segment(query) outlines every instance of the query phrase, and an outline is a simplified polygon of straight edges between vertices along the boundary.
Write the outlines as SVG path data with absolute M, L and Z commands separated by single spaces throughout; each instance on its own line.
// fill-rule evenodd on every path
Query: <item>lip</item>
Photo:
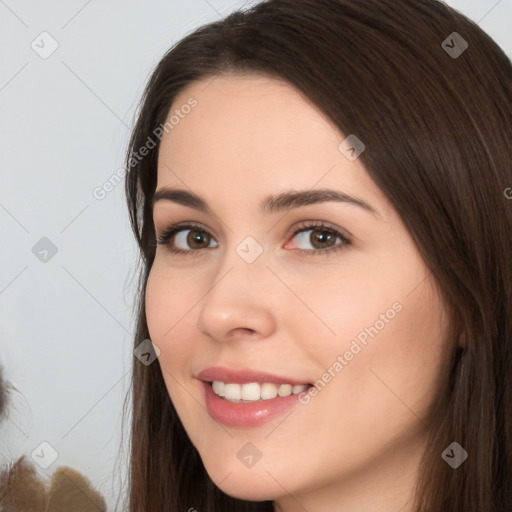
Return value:
M 218 422 L 230 427 L 248 428 L 252 428 L 260 426 L 283 414 L 295 406 L 299 403 L 299 394 L 292 394 L 287 397 L 277 397 L 273 399 L 250 402 L 231 402 L 215 394 L 210 382 L 200 381 L 203 388 L 204 398 L 207 409 L 211 417 Z
M 252 428 L 260 426 L 283 414 L 299 404 L 299 394 L 292 394 L 286 397 L 278 397 L 266 400 L 246 402 L 231 402 L 215 394 L 210 383 L 215 380 L 224 382 L 242 384 L 251 382 L 281 384 L 301 385 L 310 383 L 263 372 L 248 370 L 238 370 L 221 367 L 210 367 L 200 372 L 197 377 L 200 381 L 207 410 L 212 418 L 218 422 L 230 427 L 247 428 Z
M 223 367 L 210 367 L 205 369 L 198 374 L 197 378 L 203 381 L 209 382 L 216 381 L 221 381 L 227 383 L 235 383 L 240 384 L 256 382 L 259 383 L 272 383 L 278 385 L 284 384 L 299 385 L 311 385 L 311 383 L 306 381 L 301 381 L 288 377 L 279 376 L 274 374 L 246 369 L 240 370 Z

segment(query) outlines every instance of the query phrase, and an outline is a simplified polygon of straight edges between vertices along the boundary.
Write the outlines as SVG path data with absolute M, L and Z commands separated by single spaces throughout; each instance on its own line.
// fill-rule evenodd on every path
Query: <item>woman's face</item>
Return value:
M 167 389 L 184 426 L 213 481 L 227 494 L 247 500 L 278 499 L 282 503 L 297 501 L 306 508 L 311 498 L 349 492 L 364 482 L 383 488 L 411 481 L 424 446 L 428 415 L 444 376 L 448 350 L 447 317 L 425 263 L 395 210 L 372 180 L 349 143 L 339 146 L 345 138 L 319 111 L 290 85 L 258 75 L 226 75 L 193 83 L 175 99 L 159 152 L 157 194 L 153 212 L 157 236 L 162 236 L 171 225 L 182 223 L 181 229 L 158 246 L 146 289 L 146 313 L 151 340 L 160 350 L 159 359 Z M 191 251 L 176 254 L 171 249 Z M 356 134 L 364 144 L 364 133 Z

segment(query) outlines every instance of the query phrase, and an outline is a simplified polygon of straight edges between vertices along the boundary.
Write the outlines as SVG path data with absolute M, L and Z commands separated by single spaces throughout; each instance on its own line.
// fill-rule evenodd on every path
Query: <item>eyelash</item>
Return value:
M 330 253 L 331 254 L 343 249 L 352 243 L 350 239 L 332 226 L 331 226 L 322 221 L 318 222 L 305 223 L 296 229 L 291 233 L 293 238 L 298 234 L 302 232 L 311 230 L 320 231 L 331 234 L 341 239 L 341 244 L 325 249 L 314 249 L 310 250 L 302 249 L 298 250 L 309 255 Z M 202 233 L 206 233 L 209 237 L 213 238 L 211 234 L 200 225 L 193 223 L 188 223 L 184 224 L 177 224 L 169 226 L 162 234 L 157 237 L 157 245 L 168 245 L 168 249 L 171 253 L 185 256 L 200 252 L 202 249 L 177 249 L 170 246 L 169 243 L 173 236 L 184 230 L 194 230 Z

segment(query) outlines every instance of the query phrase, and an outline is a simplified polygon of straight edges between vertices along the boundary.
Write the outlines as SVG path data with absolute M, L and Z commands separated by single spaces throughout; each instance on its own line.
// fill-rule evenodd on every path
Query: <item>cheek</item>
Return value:
M 182 362 L 188 357 L 189 347 L 195 346 L 186 339 L 188 332 L 190 337 L 191 330 L 189 324 L 194 313 L 191 308 L 197 301 L 193 301 L 194 289 L 177 282 L 169 276 L 156 263 L 151 270 L 148 279 L 145 296 L 145 308 L 148 328 L 151 340 L 157 345 L 161 352 L 159 359 L 165 375 L 165 370 L 174 374 L 177 368 L 183 368 Z
M 449 359 L 448 320 L 444 307 L 432 285 L 431 279 L 423 279 L 427 272 L 420 259 L 409 257 L 406 265 L 365 265 L 365 272 L 348 272 L 337 280 L 322 279 L 316 289 L 303 287 L 299 290 L 310 308 L 322 322 L 310 315 L 303 316 L 303 325 L 310 324 L 310 333 L 317 329 L 317 336 L 309 334 L 306 342 L 309 355 L 326 373 L 319 375 L 320 380 L 329 382 L 318 396 L 321 401 L 343 402 L 345 410 L 362 412 L 359 429 L 374 411 L 377 425 L 387 409 L 396 411 L 397 417 L 411 413 L 401 400 L 422 417 L 426 414 L 438 389 L 443 383 L 445 364 Z
M 157 262 L 152 269 L 148 278 L 145 297 L 147 323 L 150 337 L 160 350 L 159 363 L 168 393 L 178 413 L 181 418 L 193 418 L 205 413 L 197 407 L 199 395 L 195 400 L 191 400 L 190 389 L 184 393 L 185 387 L 189 389 L 191 376 L 189 371 L 191 359 L 197 346 L 194 342 L 194 333 L 191 323 L 194 316 L 193 305 L 198 302 L 192 283 L 188 286 L 172 277 Z
M 435 300 L 429 300 L 429 290 L 421 287 L 412 294 L 398 294 L 401 307 L 387 323 L 377 324 L 381 329 L 372 330 L 379 318 L 396 299 L 397 294 L 379 299 L 378 293 L 371 294 L 371 299 L 353 304 L 347 302 L 346 316 L 340 319 L 337 325 L 341 331 L 347 325 L 347 336 L 343 335 L 338 342 L 324 338 L 326 345 L 317 344 L 316 354 L 326 373 L 319 375 L 318 392 L 305 407 L 315 411 L 317 415 L 308 415 L 307 419 L 323 415 L 322 425 L 312 423 L 309 428 L 315 428 L 319 439 L 331 439 L 329 444 L 314 449 L 323 451 L 323 471 L 335 473 L 353 468 L 354 464 L 370 464 L 387 450 L 397 450 L 420 439 L 439 386 L 443 384 L 443 366 L 448 348 L 446 341 L 446 317 L 442 308 Z M 360 331 L 367 334 L 366 343 L 362 343 L 356 336 Z M 339 461 L 343 453 L 343 462 Z M 337 359 L 342 356 L 342 363 Z
M 314 360 L 319 361 L 324 368 L 330 366 L 338 356 L 351 351 L 347 355 L 350 359 L 355 352 L 360 353 L 367 351 L 372 340 L 383 338 L 391 325 L 396 322 L 403 313 L 403 304 L 404 296 L 396 282 L 392 283 L 386 276 L 374 274 L 368 271 L 346 272 L 342 269 L 332 273 L 336 276 L 318 275 L 314 281 L 316 286 L 311 286 L 311 280 L 296 284 L 294 290 L 307 308 L 290 299 L 290 306 L 280 306 L 282 312 L 288 314 L 289 326 L 295 325 L 297 340 L 301 340 Z M 300 307 L 301 313 L 296 313 Z
M 387 417 L 390 423 L 399 424 L 426 418 L 439 387 L 444 383 L 445 362 L 449 361 L 448 321 L 443 307 L 433 295 L 427 282 L 411 294 L 396 294 L 381 301 L 375 296 L 365 302 L 359 314 L 356 307 L 351 308 L 352 319 L 347 321 L 349 335 L 343 337 L 339 346 L 334 351 L 332 345 L 328 360 L 332 363 L 338 354 L 343 357 L 343 367 L 332 389 L 330 399 L 338 400 L 342 397 L 344 409 L 351 411 L 354 423 L 365 430 L 384 433 L 386 429 L 382 424 L 382 418 Z
M 147 283 L 145 295 L 145 310 L 149 333 L 153 342 L 157 344 L 163 338 L 165 333 L 172 325 L 169 313 L 173 310 L 173 303 L 172 298 L 168 293 L 168 289 L 163 279 L 159 279 L 158 273 L 153 266 L 150 272 Z
M 423 418 L 427 415 L 428 409 L 440 386 L 445 383 L 447 365 L 452 346 L 449 336 L 449 323 L 444 307 L 435 296 L 428 280 L 403 300 L 403 309 L 387 327 L 388 331 L 383 335 L 372 359 L 367 363 L 374 371 L 375 377 L 382 380 L 383 387 L 387 384 L 397 395 L 407 400 L 407 404 Z

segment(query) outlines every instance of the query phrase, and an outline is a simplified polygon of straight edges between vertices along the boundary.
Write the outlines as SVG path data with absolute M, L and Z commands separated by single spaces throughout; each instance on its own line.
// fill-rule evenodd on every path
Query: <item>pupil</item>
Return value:
M 197 244 L 200 245 L 204 244 L 204 240 L 202 243 L 201 239 L 204 238 L 202 233 L 197 231 L 191 231 L 189 235 L 193 243 L 189 245 Z
M 318 239 L 321 245 L 325 245 L 325 242 L 329 241 L 329 240 L 333 235 L 330 233 L 323 232 L 319 231 L 316 232 L 321 234 L 317 236 L 317 241 Z

